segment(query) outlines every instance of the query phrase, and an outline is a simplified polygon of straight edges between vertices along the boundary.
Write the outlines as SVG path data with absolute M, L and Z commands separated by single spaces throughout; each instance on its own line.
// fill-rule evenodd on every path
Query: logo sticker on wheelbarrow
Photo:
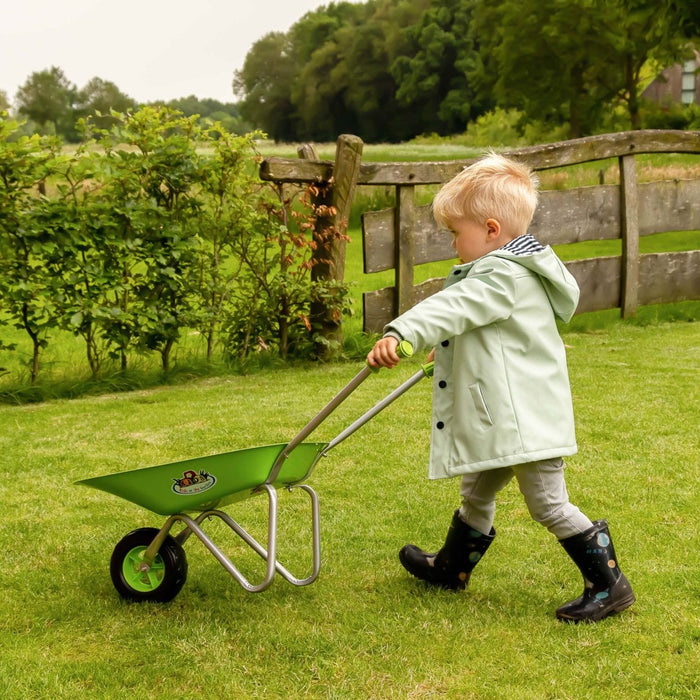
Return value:
M 184 471 L 182 478 L 175 478 L 172 487 L 173 492 L 177 494 L 186 496 L 198 494 L 211 488 L 216 482 L 216 478 L 212 475 L 205 471 L 201 470 L 197 473 L 191 470 Z

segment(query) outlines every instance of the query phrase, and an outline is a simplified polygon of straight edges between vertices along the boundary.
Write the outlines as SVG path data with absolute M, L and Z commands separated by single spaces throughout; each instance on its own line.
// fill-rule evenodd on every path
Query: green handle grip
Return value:
M 406 340 L 401 340 L 398 345 L 396 350 L 399 357 L 403 359 L 410 358 L 414 353 L 412 344 Z

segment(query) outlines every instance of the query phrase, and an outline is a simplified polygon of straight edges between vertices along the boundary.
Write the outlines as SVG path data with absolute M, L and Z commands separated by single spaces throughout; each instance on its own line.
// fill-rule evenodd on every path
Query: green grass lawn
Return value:
M 189 579 L 179 596 L 170 604 L 125 604 L 119 600 L 108 576 L 109 555 L 119 539 L 134 527 L 162 525 L 162 518 L 107 494 L 72 485 L 75 479 L 289 439 L 359 370 L 360 363 L 341 363 L 209 379 L 151 390 L 15 407 L 0 405 L 0 450 L 3 456 L 0 589 L 4 593 L 1 614 L 0 692 L 3 698 L 305 698 L 698 698 L 700 651 L 697 575 L 700 562 L 697 517 L 700 323 L 678 323 L 642 327 L 619 323 L 599 332 L 566 333 L 580 452 L 567 461 L 570 497 L 592 518 L 608 518 L 622 566 L 639 599 L 630 610 L 595 625 L 571 626 L 555 621 L 553 609 L 581 592 L 580 575 L 550 534 L 530 520 L 516 486 L 510 485 L 499 500 L 496 541 L 475 571 L 469 589 L 460 594 L 429 590 L 401 570 L 397 550 L 409 540 L 427 548 L 440 545 L 458 498 L 458 481 L 429 482 L 426 477 L 430 388 L 426 380 L 328 455 L 309 479 L 321 498 L 323 568 L 318 581 L 306 588 L 295 588 L 280 578 L 263 594 L 246 594 L 195 539 L 188 541 Z M 415 360 L 371 377 L 318 430 L 317 439 L 327 440 L 416 369 Z M 300 541 L 299 494 L 282 493 L 281 556 L 303 570 L 309 557 Z M 261 568 L 216 526 L 211 536 L 252 575 Z M 262 503 L 252 499 L 228 510 L 256 532 L 262 524 Z

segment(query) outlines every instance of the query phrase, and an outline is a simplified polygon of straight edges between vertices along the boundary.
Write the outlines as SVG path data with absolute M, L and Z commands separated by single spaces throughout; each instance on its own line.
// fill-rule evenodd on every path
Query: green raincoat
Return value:
M 386 327 L 386 332 L 410 341 L 416 350 L 436 348 L 433 387 L 433 407 L 429 478 L 436 479 L 573 454 L 577 451 L 571 394 L 564 347 L 554 319 L 570 320 L 578 303 L 579 290 L 575 280 L 548 245 L 543 251 L 529 255 L 515 255 L 498 249 L 470 263 L 453 267 L 442 290 L 411 308 Z

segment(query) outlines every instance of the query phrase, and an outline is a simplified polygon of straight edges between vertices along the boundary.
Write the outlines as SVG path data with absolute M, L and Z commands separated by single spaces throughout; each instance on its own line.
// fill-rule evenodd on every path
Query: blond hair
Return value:
M 439 225 L 449 227 L 450 223 L 464 218 L 482 224 L 489 218 L 497 219 L 514 237 L 526 233 L 537 206 L 539 179 L 527 166 L 490 151 L 482 158 L 463 170 L 440 189 L 433 202 L 434 217 Z

